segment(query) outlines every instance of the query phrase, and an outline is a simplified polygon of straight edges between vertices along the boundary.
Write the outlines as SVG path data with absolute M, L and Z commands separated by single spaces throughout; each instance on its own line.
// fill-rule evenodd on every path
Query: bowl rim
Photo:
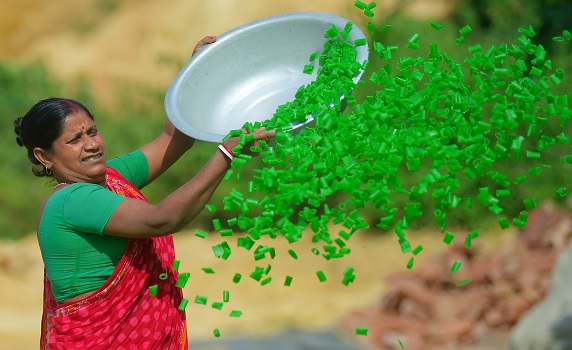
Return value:
M 271 25 L 275 23 L 293 20 L 306 20 L 325 22 L 335 25 L 340 31 L 348 22 L 352 22 L 353 26 L 349 36 L 354 40 L 366 38 L 364 33 L 355 23 L 344 17 L 337 15 L 323 12 L 309 11 L 303 12 L 295 12 L 276 15 L 256 20 L 239 26 L 225 32 L 217 36 L 217 41 L 204 47 L 188 60 L 187 62 L 177 74 L 167 89 L 164 100 L 164 106 L 167 117 L 176 128 L 185 134 L 198 140 L 209 142 L 220 142 L 224 136 L 211 132 L 199 129 L 190 125 L 181 115 L 178 108 L 176 108 L 178 95 L 187 76 L 197 63 L 195 62 L 200 62 L 202 57 L 210 53 L 213 44 L 219 46 L 224 45 L 225 41 L 234 40 L 243 33 L 250 31 L 258 27 Z M 365 61 L 368 57 L 367 43 L 358 55 Z M 362 69 L 354 78 L 355 84 L 359 81 L 363 73 Z M 361 49 L 357 47 L 358 51 Z

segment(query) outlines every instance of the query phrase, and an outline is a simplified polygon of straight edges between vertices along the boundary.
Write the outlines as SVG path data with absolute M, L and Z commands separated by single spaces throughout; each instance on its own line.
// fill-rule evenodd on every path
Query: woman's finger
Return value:
M 206 36 L 198 42 L 193 50 L 192 54 L 193 56 L 205 46 L 212 43 L 216 42 L 217 37 L 215 36 Z
M 265 128 L 255 129 L 255 138 L 258 140 L 266 140 L 275 136 L 276 135 L 276 131 L 275 130 L 267 131 Z

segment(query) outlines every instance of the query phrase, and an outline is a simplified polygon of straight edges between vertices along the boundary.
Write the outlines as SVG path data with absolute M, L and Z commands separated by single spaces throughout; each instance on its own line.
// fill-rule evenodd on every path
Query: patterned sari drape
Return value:
M 188 346 L 186 329 L 185 312 L 178 309 L 182 296 L 182 290 L 174 286 L 179 274 L 172 268 L 175 254 L 172 235 L 162 237 L 138 239 L 130 239 L 126 251 L 108 280 L 98 289 L 82 300 L 58 305 L 53 297 L 48 279 L 44 276 L 44 303 L 40 350 L 62 349 L 117 350 L 121 349 L 154 350 L 186 350 Z M 107 172 L 107 185 L 111 191 L 124 196 L 147 201 L 141 192 L 113 169 L 108 167 Z M 149 296 L 149 286 L 158 285 L 158 292 L 156 296 Z M 158 278 L 163 273 L 168 274 L 166 279 Z

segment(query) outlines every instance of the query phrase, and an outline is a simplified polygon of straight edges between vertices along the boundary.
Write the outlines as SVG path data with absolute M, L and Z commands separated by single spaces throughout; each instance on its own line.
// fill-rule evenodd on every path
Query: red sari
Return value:
M 40 345 L 41 350 L 61 349 L 118 350 L 123 349 L 152 350 L 187 350 L 188 346 L 186 329 L 185 312 L 177 309 L 182 299 L 182 289 L 175 286 L 178 275 L 172 268 L 175 254 L 172 235 L 162 237 L 139 239 L 130 239 L 126 251 L 106 283 L 87 297 L 78 301 L 57 305 L 48 280 L 44 277 L 44 304 Z M 141 192 L 113 169 L 108 167 L 107 174 L 107 185 L 113 192 L 128 197 L 147 201 Z M 158 292 L 156 296 L 149 296 L 149 286 L 158 285 Z M 163 272 L 168 276 L 165 280 L 158 278 Z

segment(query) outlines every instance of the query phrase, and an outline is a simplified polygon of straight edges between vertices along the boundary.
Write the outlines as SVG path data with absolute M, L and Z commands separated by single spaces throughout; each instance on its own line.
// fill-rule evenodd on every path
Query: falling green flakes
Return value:
M 351 252 L 350 240 L 357 232 L 371 226 L 364 218 L 364 208 L 368 208 L 367 219 L 375 212 L 374 226 L 392 234 L 402 253 L 409 255 L 407 268 L 411 270 L 423 247 L 412 243 L 407 231 L 421 218 L 433 220 L 442 233 L 443 244 L 451 244 L 456 236 L 464 237 L 464 246 L 469 249 L 478 235 L 477 229 L 465 234 L 453 234 L 447 227 L 449 214 L 454 211 L 480 208 L 487 211 L 503 230 L 512 227 L 523 229 L 527 223 L 527 212 L 539 206 L 537 198 L 523 198 L 517 217 L 510 217 L 506 201 L 522 193 L 524 186 L 553 168 L 572 166 L 572 154 L 559 155 L 558 164 L 548 164 L 550 146 L 570 147 L 566 127 L 572 113 L 568 104 L 569 94 L 559 94 L 566 77 L 542 46 L 530 41 L 536 34 L 532 26 L 518 29 L 515 42 L 488 47 L 473 42 L 472 27 L 462 26 L 452 39 L 463 58 L 457 59 L 442 50 L 447 47 L 416 33 L 398 45 L 377 39 L 369 44 L 365 38 L 349 39 L 354 24 L 349 21 L 343 29 L 331 24 L 325 31 L 323 49 L 314 51 L 300 71 L 316 75 L 315 80 L 297 90 L 293 99 L 277 108 L 272 117 L 262 122 L 244 123 L 243 128 L 251 133 L 255 128 L 264 127 L 277 132 L 276 139 L 250 150 L 258 153 L 263 165 L 242 176 L 247 181 L 241 186 L 241 169 L 252 157 L 239 151 L 253 139 L 238 129 L 228 133 L 241 139 L 233 151 L 236 156 L 223 180 L 237 184 L 223 200 L 222 210 L 232 212 L 230 220 L 212 219 L 212 227 L 224 237 L 241 232 L 236 245 L 252 253 L 255 261 L 286 257 L 262 240 L 281 238 L 294 245 L 308 233 L 315 245 L 310 254 L 327 260 L 342 258 Z M 271 282 L 270 265 L 256 266 L 249 276 L 263 286 Z M 356 0 L 353 7 L 371 19 L 375 3 Z M 230 245 L 222 243 L 213 247 L 214 256 L 226 259 L 230 254 Z M 354 268 L 348 267 L 339 278 L 346 287 L 356 279 Z M 563 31 L 555 36 L 554 45 L 572 40 L 571 32 Z M 363 84 L 374 92 L 364 97 L 351 93 Z M 499 168 L 514 161 L 518 173 L 504 174 Z M 313 125 L 291 132 L 293 125 L 306 122 L 309 115 L 313 118 Z M 567 197 L 567 188 L 555 185 L 552 196 Z M 358 62 L 358 53 L 365 48 L 370 50 L 368 60 Z M 376 33 L 374 22 L 367 20 L 367 31 L 372 37 Z M 319 282 L 327 282 L 326 274 L 320 270 L 315 272 Z M 544 127 L 553 122 L 561 128 L 555 133 Z M 457 273 L 463 263 L 455 261 L 449 271 Z M 356 327 L 356 335 L 368 335 L 368 328 Z M 441 32 L 443 25 L 430 20 L 431 28 Z M 357 83 L 354 78 L 367 70 L 367 78 Z M 296 261 L 300 258 L 293 248 L 286 252 Z M 467 195 L 467 183 L 480 186 Z M 293 276 L 285 276 L 284 286 L 291 286 Z M 382 25 L 377 32 L 385 33 L 392 25 Z M 236 273 L 231 281 L 238 283 L 243 275 Z M 239 317 L 243 312 L 233 310 L 229 316 Z M 471 281 L 467 279 L 457 283 L 460 288 Z M 205 208 L 213 213 L 217 207 L 210 204 Z M 196 236 L 205 238 L 207 233 L 196 231 Z M 222 308 L 222 303 L 213 303 L 213 308 Z M 328 229 L 334 225 L 340 228 L 333 232 Z M 229 301 L 225 290 L 224 303 Z
M 237 317 L 237 318 L 242 316 L 243 312 L 238 310 L 232 310 L 230 314 L 228 315 L 231 317 Z
M 188 302 L 188 300 L 183 298 L 180 303 L 178 307 L 178 308 L 180 311 L 184 311 L 186 309 Z

